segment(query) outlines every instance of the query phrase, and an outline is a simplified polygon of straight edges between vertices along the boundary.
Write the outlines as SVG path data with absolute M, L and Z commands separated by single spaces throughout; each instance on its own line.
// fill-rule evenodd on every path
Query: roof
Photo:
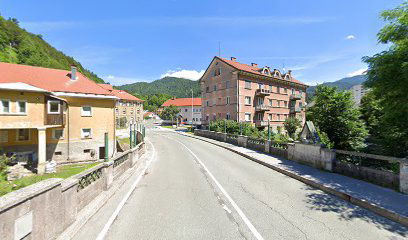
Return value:
M 23 83 L 52 92 L 60 92 L 79 93 L 90 94 L 111 95 L 109 91 L 101 87 L 96 83 L 83 75 L 79 72 L 77 72 L 77 80 L 71 80 L 71 71 L 23 65 L 0 62 L 0 83 Z
M 202 99 L 200 98 L 193 98 L 193 101 L 192 98 L 174 98 L 176 99 L 172 99 L 168 100 L 162 104 L 162 107 L 167 107 L 171 105 L 176 106 L 190 106 L 192 105 L 197 106 L 201 106 L 202 102 Z
M 271 75 L 266 74 L 262 73 L 262 69 L 264 68 L 259 68 L 259 67 L 241 63 L 239 62 L 230 60 L 225 58 L 215 57 L 216 58 L 239 70 L 255 74 L 257 75 L 271 77 Z M 307 85 L 292 77 L 291 78 L 290 82 L 295 82 L 293 83 L 301 84 L 307 86 Z M 288 81 L 290 80 L 283 79 L 282 80 Z
M 44 89 L 38 88 L 28 84 L 19 82 L 15 82 L 17 83 L 0 83 L 0 89 L 5 90 L 14 90 L 21 91 L 38 92 L 43 92 L 48 93 L 48 91 Z
M 123 90 L 114 89 L 112 85 L 108 84 L 97 84 L 101 87 L 107 90 L 112 94 L 122 100 L 133 101 L 137 101 L 142 102 L 144 101 L 134 96 Z

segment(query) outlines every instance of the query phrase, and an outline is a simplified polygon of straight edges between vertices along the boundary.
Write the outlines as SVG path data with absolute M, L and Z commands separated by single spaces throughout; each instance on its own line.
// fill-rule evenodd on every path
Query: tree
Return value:
M 171 105 L 169 106 L 164 108 L 162 112 L 160 117 L 164 120 L 170 120 L 174 121 L 177 117 L 180 111 L 179 108 L 173 105 Z
M 355 107 L 352 99 L 351 92 L 347 91 L 338 91 L 337 87 L 332 87 L 320 85 L 316 88 L 314 99 L 315 104 L 309 108 L 309 112 L 308 116 L 320 130 L 320 131 L 326 133 L 329 140 L 333 143 L 333 147 L 335 148 L 347 150 L 357 150 L 364 147 L 364 141 L 367 134 L 363 121 L 360 118 L 360 111 Z
M 284 125 L 285 129 L 290 137 L 293 139 L 296 137 L 294 136 L 298 128 L 302 127 L 301 122 L 298 118 L 294 117 L 290 117 L 285 120 Z
M 368 65 L 368 80 L 365 85 L 372 89 L 373 98 L 377 100 L 382 112 L 381 116 L 379 116 L 379 124 L 382 125 L 376 129 L 380 132 L 376 133 L 380 139 L 380 143 L 386 151 L 386 153 L 398 157 L 408 157 L 408 64 L 408 3 L 406 2 L 395 9 L 382 12 L 381 16 L 388 24 L 383 27 L 378 34 L 378 42 L 391 45 L 389 49 L 373 56 L 362 58 Z

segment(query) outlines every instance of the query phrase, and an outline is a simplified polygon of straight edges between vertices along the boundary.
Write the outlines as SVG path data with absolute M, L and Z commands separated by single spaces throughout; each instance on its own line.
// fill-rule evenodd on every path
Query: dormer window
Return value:
M 264 67 L 262 70 L 262 74 L 269 75 L 270 75 L 270 71 L 268 67 Z
M 273 76 L 277 78 L 281 78 L 281 76 L 280 72 L 276 69 L 275 68 L 273 75 Z
M 221 68 L 219 67 L 215 69 L 214 72 L 214 76 L 219 76 L 221 73 Z

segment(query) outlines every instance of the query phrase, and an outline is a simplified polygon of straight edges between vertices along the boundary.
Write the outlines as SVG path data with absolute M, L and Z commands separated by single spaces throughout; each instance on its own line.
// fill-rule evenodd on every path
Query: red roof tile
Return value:
M 219 59 L 230 65 L 235 68 L 239 70 L 245 71 L 251 73 L 263 76 L 269 76 L 270 78 L 270 75 L 265 74 L 261 73 L 262 68 L 254 67 L 250 65 L 245 64 L 234 61 L 228 59 L 217 57 Z M 307 85 L 292 77 L 290 81 L 293 82 L 307 86 Z M 287 81 L 289 80 L 284 80 Z
M 53 92 L 62 92 L 79 93 L 94 94 L 111 95 L 108 91 L 102 88 L 96 83 L 78 72 L 77 73 L 77 80 L 71 80 L 70 75 L 71 71 L 54 69 L 7 63 L 0 62 L 0 83 L 13 83 L 20 82 L 24 83 Z
M 120 99 L 124 100 L 135 101 L 143 102 L 144 101 L 136 97 L 123 90 L 121 90 L 113 89 L 113 86 L 109 84 L 97 84 L 101 87 L 107 90 L 112 94 Z
M 192 98 L 175 98 L 177 99 L 172 99 L 168 100 L 162 104 L 162 107 L 167 107 L 171 105 L 176 106 L 191 106 L 193 102 L 193 104 L 195 106 L 201 106 L 202 100 L 201 98 L 193 98 L 193 101 L 192 100 Z

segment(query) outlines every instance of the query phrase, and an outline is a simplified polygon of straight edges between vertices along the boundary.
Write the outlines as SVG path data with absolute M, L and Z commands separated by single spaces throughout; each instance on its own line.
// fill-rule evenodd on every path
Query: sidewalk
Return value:
M 321 190 L 339 197 L 354 204 L 372 211 L 382 216 L 402 224 L 408 227 L 408 195 L 403 194 L 390 189 L 379 186 L 363 181 L 334 173 L 322 171 L 315 168 L 288 160 L 234 145 L 207 138 L 179 132 L 179 134 L 198 139 L 208 142 L 227 149 L 250 159 L 275 170 Z

